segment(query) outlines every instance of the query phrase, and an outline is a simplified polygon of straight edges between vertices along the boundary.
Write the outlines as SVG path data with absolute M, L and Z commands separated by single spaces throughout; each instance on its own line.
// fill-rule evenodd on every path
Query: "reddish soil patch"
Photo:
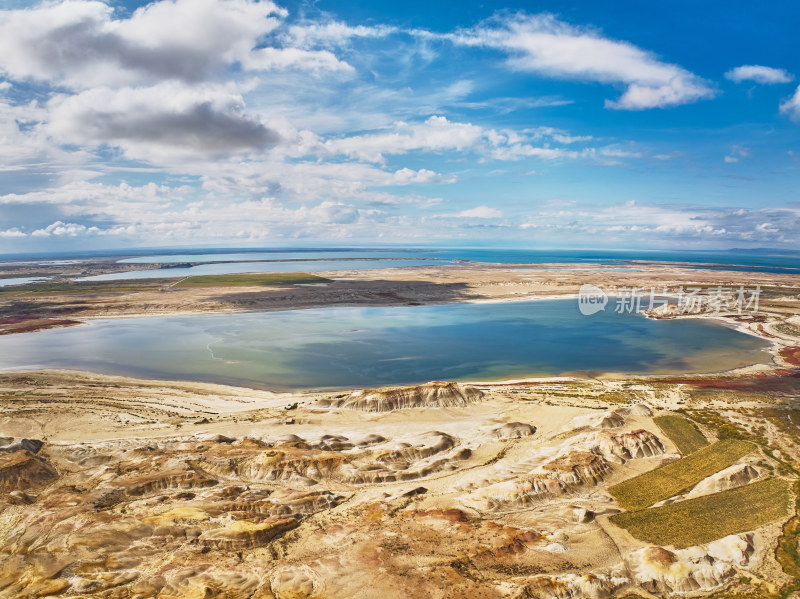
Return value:
M 733 320 L 737 322 L 750 323 L 750 322 L 761 323 L 766 322 L 767 320 L 766 316 L 754 314 L 752 315 L 744 314 L 746 315 L 725 315 L 725 317 Z
M 765 331 L 765 330 L 763 326 L 764 325 L 758 324 L 756 328 L 759 333 L 764 337 L 769 338 L 775 338 L 775 335 L 769 333 Z
M 704 379 L 679 378 L 671 379 L 659 379 L 657 382 L 671 384 L 684 384 L 699 388 L 709 388 L 747 392 L 764 393 L 797 393 L 800 382 L 800 371 L 795 371 L 780 369 L 768 374 L 760 374 L 747 377 L 733 377 L 712 379 L 708 378 Z
M 779 353 L 781 357 L 789 363 L 794 366 L 800 367 L 800 347 L 787 347 L 781 349 Z
M 2 317 L 0 320 L 0 335 L 5 335 L 19 333 L 33 332 L 53 328 L 72 326 L 81 324 L 81 321 L 66 319 L 34 318 L 23 317 Z
M 452 508 L 443 510 L 433 509 L 425 511 L 418 511 L 413 513 L 413 517 L 429 517 L 447 520 L 453 522 L 467 522 L 468 519 L 465 513 L 458 509 Z

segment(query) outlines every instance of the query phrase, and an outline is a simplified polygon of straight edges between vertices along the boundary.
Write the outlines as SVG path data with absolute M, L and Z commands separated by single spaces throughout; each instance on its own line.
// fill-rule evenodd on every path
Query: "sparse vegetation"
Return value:
M 33 294 L 62 295 L 74 295 L 100 293 L 111 293 L 134 292 L 157 289 L 171 282 L 170 279 L 156 278 L 150 279 L 113 280 L 105 281 L 75 281 L 65 280 L 49 282 L 44 282 L 5 287 L 0 287 L 0 294 L 4 299 Z
M 681 454 L 687 455 L 708 445 L 708 441 L 692 422 L 680 416 L 673 415 L 655 416 L 654 421 L 662 431 L 677 447 Z
M 323 277 L 305 273 L 246 273 L 242 274 L 206 275 L 188 277 L 175 285 L 175 287 L 207 287 L 230 286 L 257 286 L 284 285 L 308 283 L 323 283 L 331 281 Z
M 755 450 L 756 446 L 748 442 L 732 439 L 727 439 L 701 449 L 682 459 L 623 482 L 608 489 L 625 510 L 640 510 L 660 501 L 687 491 L 703 479 L 733 464 L 742 457 Z
M 794 578 L 793 582 L 781 589 L 779 593 L 761 594 L 765 597 L 784 598 L 794 596 L 800 589 L 800 524 L 800 481 L 794 480 L 794 516 L 784 524 L 783 532 L 775 550 L 775 555 L 784 572 Z M 763 452 L 778 464 L 777 471 L 795 477 L 800 473 L 793 464 L 777 457 L 774 448 L 770 446 L 762 431 L 750 432 L 723 418 L 715 411 L 706 409 L 691 411 L 691 417 L 707 426 L 712 427 L 719 438 L 731 438 L 748 439 L 761 445 Z M 792 408 L 775 405 L 770 407 L 762 407 L 751 411 L 750 416 L 762 422 L 769 421 L 790 441 L 796 445 L 800 440 L 795 423 L 798 411 Z M 771 463 L 761 460 L 758 465 L 773 474 L 776 469 Z M 721 599 L 735 596 L 722 594 L 713 596 Z M 797 379 L 787 378 L 787 382 L 798 385 Z
M 783 526 L 783 534 L 776 549 L 775 555 L 784 572 L 794 578 L 794 582 L 784 589 L 781 596 L 787 597 L 800 590 L 800 553 L 798 549 L 800 545 L 800 481 L 795 481 L 794 487 L 795 499 L 794 507 L 795 515 Z
M 791 482 L 781 478 L 771 478 L 738 488 L 642 511 L 621 513 L 609 517 L 613 523 L 628 530 L 635 538 L 658 545 L 671 545 L 677 548 L 683 548 L 709 542 L 722 537 L 755 529 L 788 516 L 791 499 Z
M 714 430 L 717 437 L 721 440 L 728 440 L 733 439 L 753 442 L 765 446 L 769 445 L 767 441 L 763 436 L 757 435 L 747 430 L 728 419 L 722 417 L 717 411 L 707 409 L 687 411 L 687 413 L 692 419 Z

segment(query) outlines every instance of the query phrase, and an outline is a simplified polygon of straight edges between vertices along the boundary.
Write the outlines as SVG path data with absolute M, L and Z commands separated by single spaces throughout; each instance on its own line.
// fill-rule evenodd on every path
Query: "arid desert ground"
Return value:
M 80 326 L 83 319 L 202 312 L 279 310 L 336 305 L 398 305 L 575 297 L 581 284 L 597 284 L 612 293 L 632 288 L 761 286 L 759 310 L 756 314 L 707 309 L 691 317 L 713 318 L 771 342 L 763 362 L 734 371 L 665 377 L 597 373 L 508 381 L 433 382 L 414 386 L 359 390 L 276 392 L 193 382 L 141 380 L 65 370 L 0 372 L 0 597 L 292 599 L 309 598 L 415 598 L 788 597 L 800 592 L 798 477 L 800 473 L 800 275 L 681 268 L 673 264 L 640 263 L 627 270 L 568 270 L 563 266 L 456 265 L 316 273 L 322 281 L 265 285 L 182 286 L 172 279 L 81 284 L 64 281 L 0 292 L 0 322 L 5 335 L 63 325 Z M 664 309 L 653 317 L 683 317 Z

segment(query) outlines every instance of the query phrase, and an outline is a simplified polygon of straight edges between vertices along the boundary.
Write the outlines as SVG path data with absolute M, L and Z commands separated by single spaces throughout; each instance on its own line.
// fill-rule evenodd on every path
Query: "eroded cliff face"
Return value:
M 457 383 L 437 381 L 421 385 L 395 388 L 369 389 L 356 391 L 345 397 L 337 399 L 323 401 L 320 405 L 337 408 L 350 409 L 371 412 L 384 412 L 408 408 L 437 407 L 452 407 L 463 406 L 480 401 L 484 397 L 484 393 L 478 389 Z
M 706 478 L 695 486 L 690 492 L 686 494 L 686 497 L 694 497 L 731 489 L 739 487 L 761 478 L 762 474 L 759 468 L 748 463 L 743 463 L 734 465 Z
M 48 461 L 25 449 L 20 449 L 0 456 L 0 492 L 17 492 L 13 496 L 23 498 L 25 494 L 20 492 L 38 487 L 56 478 L 57 474 L 55 470 Z
M 740 573 L 757 568 L 769 542 L 765 532 L 734 535 L 704 546 L 676 550 L 645 545 L 617 530 L 604 517 L 620 509 L 606 490 L 609 484 L 669 460 L 648 407 L 640 405 L 605 411 L 520 405 L 514 398 L 437 382 L 429 386 L 357 393 L 346 398 L 362 408 L 313 403 L 291 410 L 291 426 L 284 417 L 261 425 L 238 415 L 241 422 L 222 431 L 183 431 L 164 422 L 150 436 L 44 443 L 11 437 L 0 440 L 0 599 L 39 597 L 172 599 L 473 598 L 593 598 L 622 596 L 638 589 L 663 597 L 721 589 Z M 754 477 L 752 465 L 737 465 L 700 484 L 693 494 L 743 484 Z

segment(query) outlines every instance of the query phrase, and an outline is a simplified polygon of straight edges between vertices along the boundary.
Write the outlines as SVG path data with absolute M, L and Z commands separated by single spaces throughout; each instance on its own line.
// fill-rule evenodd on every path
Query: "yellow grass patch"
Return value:
M 781 478 L 771 478 L 741 487 L 642 511 L 616 514 L 609 518 L 614 524 L 627 530 L 636 538 L 657 545 L 670 545 L 681 548 L 702 544 L 730 535 L 753 530 L 784 518 L 789 514 L 792 499 L 791 482 Z
M 667 437 L 676 445 L 681 454 L 687 455 L 704 447 L 708 446 L 709 442 L 693 423 L 681 416 L 673 415 L 656 416 L 653 420 Z
M 626 510 L 639 510 L 689 490 L 703 479 L 733 464 L 757 448 L 754 444 L 742 440 L 726 439 L 703 448 L 681 459 L 611 487 L 609 491 Z

